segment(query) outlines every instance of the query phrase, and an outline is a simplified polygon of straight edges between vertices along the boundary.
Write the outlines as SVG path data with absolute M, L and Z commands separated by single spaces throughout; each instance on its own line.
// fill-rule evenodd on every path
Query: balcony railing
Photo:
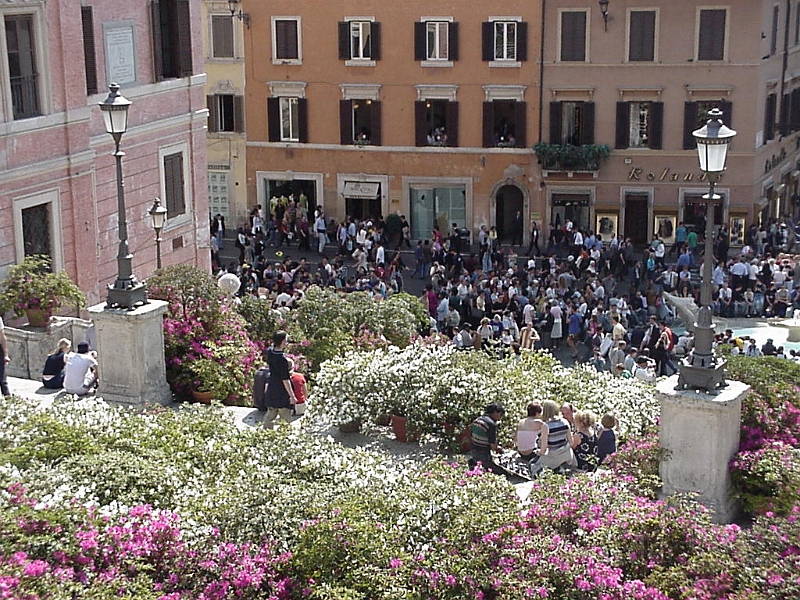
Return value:
M 602 160 L 610 156 L 611 148 L 607 145 L 599 145 L 587 144 L 578 146 L 574 145 L 538 143 L 533 147 L 542 165 L 542 170 L 561 171 L 598 171 Z
M 35 73 L 31 75 L 11 77 L 10 83 L 12 98 L 13 116 L 15 120 L 30 118 L 41 115 L 38 98 L 38 77 Z

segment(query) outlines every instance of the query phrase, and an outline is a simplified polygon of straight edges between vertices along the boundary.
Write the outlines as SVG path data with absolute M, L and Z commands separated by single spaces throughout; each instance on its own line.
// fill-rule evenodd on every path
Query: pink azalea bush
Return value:
M 135 506 L 125 513 L 113 516 L 101 516 L 97 510 L 76 505 L 67 510 L 47 507 L 28 497 L 21 486 L 14 486 L 8 490 L 10 497 L 0 520 L 0 534 L 4 551 L 0 561 L 0 598 L 31 599 L 48 598 L 57 590 L 77 596 L 97 598 L 108 597 L 152 598 L 159 600 L 223 600 L 229 598 L 267 598 L 278 600 L 292 598 L 293 582 L 286 573 L 290 554 L 278 552 L 271 544 L 236 544 L 220 540 L 217 532 L 211 530 L 206 539 L 191 544 L 184 540 L 180 516 L 174 513 L 154 510 L 148 505 Z
M 742 424 L 740 452 L 731 462 L 730 468 L 735 488 L 734 492 L 747 512 L 762 514 L 766 511 L 787 515 L 800 500 L 800 399 L 800 366 L 788 360 L 769 357 L 754 359 L 747 357 L 730 357 L 728 376 L 745 382 L 753 388 L 742 403 Z

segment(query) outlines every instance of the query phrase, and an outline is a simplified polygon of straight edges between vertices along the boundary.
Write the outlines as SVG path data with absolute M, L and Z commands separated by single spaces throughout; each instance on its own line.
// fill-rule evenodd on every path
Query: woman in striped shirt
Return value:
M 551 400 L 545 400 L 542 405 L 543 410 L 542 419 L 548 428 L 540 437 L 540 447 L 538 451 L 541 457 L 540 464 L 545 467 L 556 469 L 564 465 L 571 467 L 577 466 L 577 461 L 572 448 L 573 438 L 570 425 L 567 420 L 562 417 L 558 405 Z

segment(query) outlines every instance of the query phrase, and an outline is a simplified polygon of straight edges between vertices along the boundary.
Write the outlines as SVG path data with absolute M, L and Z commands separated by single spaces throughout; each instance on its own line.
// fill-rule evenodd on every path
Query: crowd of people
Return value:
M 454 222 L 447 233 L 435 226 L 428 237 L 411 244 L 408 220 L 402 215 L 397 236 L 389 236 L 383 216 L 358 222 L 348 217 L 340 223 L 327 221 L 320 205 L 309 218 L 302 203 L 291 198 L 272 201 L 267 217 L 260 205 L 253 208 L 249 228 L 240 227 L 239 261 L 221 269 L 241 276 L 240 294 L 254 294 L 272 301 L 277 308 L 292 308 L 309 285 L 333 286 L 344 291 L 367 291 L 379 299 L 405 288 L 405 276 L 426 281 L 421 298 L 430 313 L 431 329 L 447 335 L 461 349 L 475 348 L 506 356 L 534 347 L 555 350 L 614 374 L 649 380 L 676 372 L 676 361 L 693 349 L 693 334 L 676 335 L 670 325 L 677 316 L 662 292 L 699 301 L 703 243 L 701 226 L 677 225 L 670 247 L 657 235 L 643 251 L 612 233 L 608 240 L 567 220 L 543 231 L 533 222 L 527 252 L 522 245 L 503 246 L 495 226 L 479 228 L 476 252 L 467 233 Z M 800 267 L 797 256 L 789 253 L 795 247 L 795 223 L 773 221 L 761 228 L 753 226 L 745 234 L 745 245 L 732 257 L 725 227 L 715 233 L 712 303 L 715 313 L 724 317 L 783 317 L 800 308 Z M 266 247 L 290 247 L 301 223 L 311 220 L 315 223 L 308 236 L 318 235 L 318 264 L 312 269 L 306 259 L 268 260 Z M 264 223 L 288 223 L 290 235 L 264 234 Z M 301 253 L 311 247 L 295 240 Z

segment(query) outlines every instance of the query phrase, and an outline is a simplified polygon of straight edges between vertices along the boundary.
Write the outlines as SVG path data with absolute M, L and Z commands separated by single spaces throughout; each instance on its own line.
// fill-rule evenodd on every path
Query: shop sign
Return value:
M 782 148 L 779 154 L 773 154 L 770 158 L 765 161 L 764 173 L 767 174 L 772 170 L 781 164 L 786 160 L 787 156 L 787 152 L 785 148 Z
M 683 182 L 693 182 L 691 181 L 704 182 L 707 180 L 707 174 L 704 172 L 697 173 L 693 172 L 682 172 L 672 171 L 670 167 L 666 167 L 660 172 L 651 171 L 645 172 L 644 169 L 637 167 L 632 167 L 628 174 L 628 181 L 660 181 Z M 722 174 L 717 174 L 716 182 L 722 178 Z

